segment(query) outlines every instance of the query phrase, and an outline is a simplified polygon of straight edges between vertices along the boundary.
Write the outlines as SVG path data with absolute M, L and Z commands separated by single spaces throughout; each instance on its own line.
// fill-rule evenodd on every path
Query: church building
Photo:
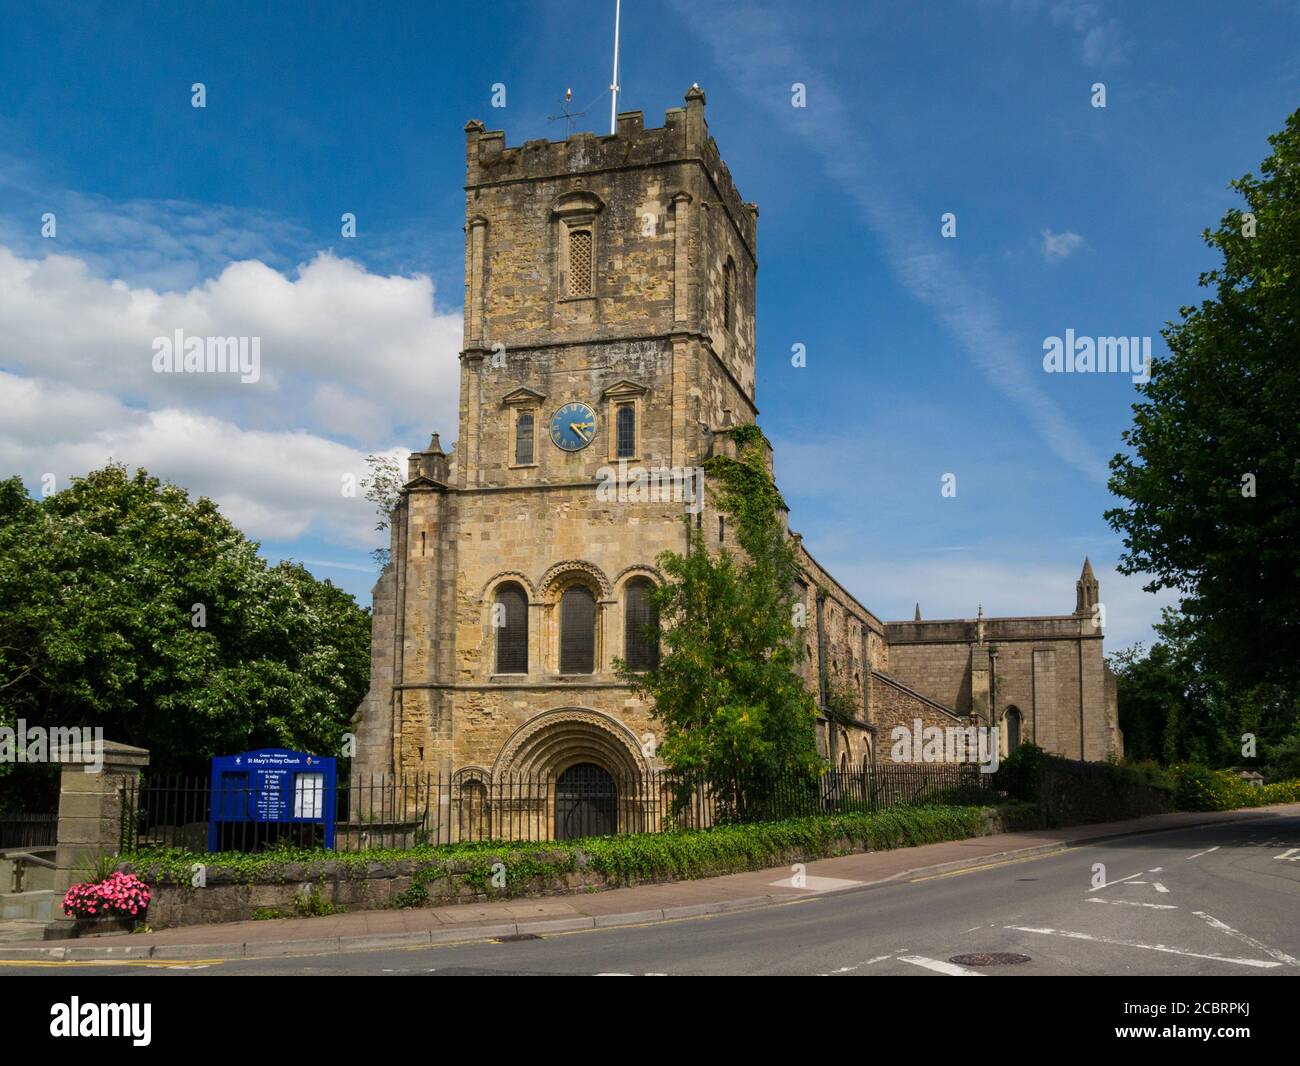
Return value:
M 504 133 L 467 123 L 464 316 L 458 436 L 448 453 L 435 433 L 425 450 L 413 454 L 392 522 L 391 560 L 374 589 L 371 687 L 356 715 L 354 773 L 434 773 L 464 785 L 524 776 L 558 782 L 574 774 L 635 781 L 658 766 L 654 753 L 661 729 L 647 706 L 613 671 L 614 658 L 649 666 L 659 654 L 642 636 L 661 551 L 686 552 L 688 514 L 713 546 L 735 542 L 692 475 L 711 454 L 734 454 L 733 429 L 756 421 L 755 312 L 758 207 L 742 199 L 705 123 L 705 93 L 696 85 L 658 128 L 645 128 L 641 111 L 621 113 L 614 135 L 583 134 L 507 147 Z M 1086 560 L 1071 614 L 1002 618 L 881 621 L 822 568 L 793 531 L 804 577 L 806 678 L 823 706 L 831 689 L 853 692 L 854 720 L 818 723 L 821 752 L 837 769 L 861 769 L 889 757 L 894 726 L 990 724 L 1000 730 L 1004 753 L 1026 740 L 1071 758 L 1098 760 L 1122 753 L 1114 680 L 1104 662 L 1096 580 Z M 610 492 L 610 472 L 654 471 L 649 492 Z

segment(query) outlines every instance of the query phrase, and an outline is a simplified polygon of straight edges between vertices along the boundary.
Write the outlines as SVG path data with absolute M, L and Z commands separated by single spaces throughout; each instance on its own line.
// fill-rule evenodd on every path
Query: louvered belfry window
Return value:
M 519 413 L 516 423 L 515 463 L 521 465 L 534 463 L 534 414 L 530 411 Z
M 620 405 L 617 409 L 616 429 L 617 433 L 617 453 L 616 458 L 633 458 L 636 453 L 635 406 L 629 403 Z
M 659 648 L 657 639 L 652 632 L 657 626 L 657 613 L 654 607 L 652 596 L 654 585 L 647 579 L 635 579 L 628 584 L 625 593 L 624 613 L 625 617 L 625 659 L 632 670 L 651 670 L 659 664 Z
M 528 673 L 528 634 L 527 599 L 521 587 L 513 583 L 507 583 L 498 589 L 496 603 L 501 609 L 495 612 L 495 620 L 500 622 L 496 629 L 496 672 L 501 674 L 512 673 Z
M 594 672 L 595 656 L 595 629 L 596 607 L 593 594 L 585 586 L 575 585 L 566 590 L 562 596 L 560 606 L 560 673 L 565 674 L 585 674 Z
M 591 230 L 572 230 L 569 235 L 569 296 L 590 296 L 592 292 L 592 275 L 593 239 Z

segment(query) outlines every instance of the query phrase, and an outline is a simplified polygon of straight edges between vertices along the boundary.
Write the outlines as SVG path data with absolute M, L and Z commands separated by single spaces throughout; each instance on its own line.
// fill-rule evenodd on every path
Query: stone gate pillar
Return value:
M 137 784 L 141 771 L 149 764 L 149 752 L 145 749 L 108 741 L 102 744 L 102 761 L 94 758 L 94 753 L 84 750 L 76 760 L 62 760 L 60 782 L 55 879 L 53 887 L 61 896 L 73 884 L 83 879 L 83 867 L 101 854 L 118 854 L 122 822 L 121 792 L 124 786 Z

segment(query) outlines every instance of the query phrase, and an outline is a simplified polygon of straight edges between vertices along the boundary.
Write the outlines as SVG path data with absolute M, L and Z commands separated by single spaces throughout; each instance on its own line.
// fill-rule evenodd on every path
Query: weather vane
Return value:
M 548 121 L 565 120 L 567 124 L 566 137 L 571 136 L 573 129 L 574 120 L 586 113 L 586 109 L 575 112 L 571 110 L 572 88 L 567 88 L 564 97 L 560 114 L 548 116 Z

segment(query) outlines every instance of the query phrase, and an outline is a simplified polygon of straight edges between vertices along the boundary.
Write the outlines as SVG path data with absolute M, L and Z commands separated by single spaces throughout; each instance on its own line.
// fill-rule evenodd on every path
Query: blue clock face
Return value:
M 594 411 L 587 405 L 580 402 L 570 402 L 561 407 L 552 415 L 550 423 L 550 436 L 553 443 L 562 450 L 572 452 L 579 451 L 591 443 L 596 434 L 596 421 Z

